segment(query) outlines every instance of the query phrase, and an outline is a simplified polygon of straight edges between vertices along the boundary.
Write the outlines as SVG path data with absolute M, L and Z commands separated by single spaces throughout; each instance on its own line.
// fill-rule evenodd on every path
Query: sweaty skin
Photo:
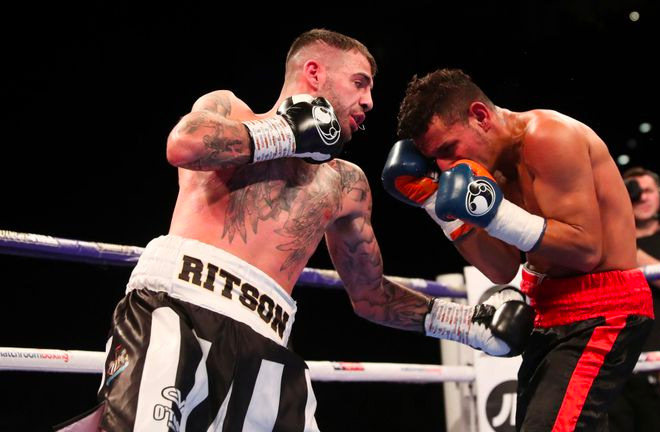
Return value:
M 274 113 L 258 115 L 229 91 L 218 91 L 202 97 L 171 133 L 168 144 L 168 160 L 179 168 L 179 191 L 169 234 L 196 239 L 227 251 L 265 272 L 290 293 L 304 267 L 324 236 L 335 267 L 345 285 L 356 313 L 364 318 L 393 327 L 421 331 L 428 306 L 428 298 L 384 279 L 381 255 L 371 224 L 372 197 L 368 182 L 362 170 L 354 164 L 338 159 L 317 166 L 296 158 L 279 159 L 247 165 L 250 158 L 249 136 L 241 121 L 262 118 Z M 364 119 L 364 113 L 358 104 L 343 106 L 330 99 L 342 124 L 351 134 Z M 355 86 L 370 90 L 368 83 Z M 361 83 L 364 74 L 356 77 Z
M 530 212 L 547 218 L 547 227 L 540 247 L 527 255 L 527 260 L 534 270 L 555 277 L 561 277 L 617 269 L 630 269 L 635 267 L 635 230 L 630 201 L 618 170 L 604 143 L 587 125 L 554 111 L 536 110 L 518 113 L 499 108 L 492 110 L 481 104 L 476 114 L 469 116 L 469 126 L 461 122 L 446 126 L 438 116 L 433 117 L 425 134 L 416 142 L 423 154 L 435 158 L 440 169 L 447 169 L 453 161 L 464 158 L 475 160 L 492 172 L 507 199 Z M 520 262 L 520 253 L 516 248 L 490 236 L 484 230 L 476 230 L 455 243 L 460 253 L 495 282 L 508 283 L 515 275 Z

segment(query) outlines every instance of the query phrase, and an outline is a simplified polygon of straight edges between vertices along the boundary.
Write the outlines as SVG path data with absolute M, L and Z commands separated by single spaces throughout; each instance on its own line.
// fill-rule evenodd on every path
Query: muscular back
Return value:
M 258 118 L 247 106 L 228 93 L 218 93 L 214 102 L 222 119 L 216 119 L 212 109 L 201 109 L 180 120 L 179 134 L 196 135 L 196 140 L 189 139 L 187 145 L 192 146 L 195 141 L 203 143 L 206 149 L 210 149 L 216 154 L 200 156 L 179 169 L 179 192 L 170 228 L 171 234 L 195 239 L 224 249 L 266 272 L 289 292 L 330 225 L 343 218 L 369 216 L 371 200 L 368 184 L 364 175 L 356 165 L 340 160 L 318 165 L 309 164 L 299 159 L 287 158 L 247 165 L 240 155 L 246 143 L 241 131 L 240 121 Z M 239 155 L 226 161 L 220 156 L 223 151 Z M 212 171 L 206 166 L 212 163 L 211 158 L 221 167 Z M 209 107 L 213 105 L 208 99 L 195 106 Z
M 523 140 L 522 161 L 518 169 L 522 204 L 534 213 L 556 220 L 550 222 L 543 242 L 550 247 L 543 253 L 531 253 L 528 257 L 529 262 L 541 272 L 556 276 L 565 276 L 588 272 L 596 272 L 614 269 L 627 269 L 635 267 L 635 229 L 631 203 L 618 170 L 604 142 L 587 126 L 571 118 L 552 111 L 536 110 L 528 113 L 530 120 Z M 553 243 L 557 245 L 554 255 L 552 249 Z

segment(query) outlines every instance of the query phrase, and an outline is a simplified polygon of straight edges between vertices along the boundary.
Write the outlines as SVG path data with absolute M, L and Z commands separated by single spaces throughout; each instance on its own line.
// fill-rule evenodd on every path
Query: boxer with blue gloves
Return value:
M 524 252 L 529 252 L 539 245 L 541 241 L 546 228 L 546 219 L 532 214 L 504 198 L 502 192 L 491 174 L 482 165 L 470 160 L 462 159 L 453 163 L 448 171 L 442 173 L 434 210 L 436 216 L 442 220 L 453 220 L 457 219 L 485 229 L 490 235 L 516 247 Z
M 653 320 L 651 293 L 644 276 L 636 266 L 635 226 L 631 204 L 623 180 L 603 140 L 585 124 L 555 111 L 539 109 L 519 113 L 496 106 L 465 72 L 455 69 L 442 69 L 410 80 L 398 114 L 398 141 L 383 174 L 386 189 L 397 198 L 424 207 L 439 224 L 463 257 L 496 284 L 508 284 L 520 270 L 522 251 L 527 255 L 520 286 L 535 311 L 534 328 L 524 350 L 518 377 L 516 429 L 527 431 L 604 431 L 608 429 L 607 408 L 631 374 Z
M 423 207 L 440 226 L 447 237 L 453 241 L 470 232 L 473 226 L 482 227 L 491 235 L 517 247 L 524 252 L 532 250 L 541 240 L 546 227 L 546 219 L 530 213 L 503 198 L 503 194 L 491 174 L 482 166 L 474 161 L 463 159 L 454 162 L 448 171 L 442 172 L 416 149 L 413 140 L 401 140 L 395 144 L 391 151 L 383 172 L 383 180 L 385 188 L 389 193 L 398 199 L 409 204 Z
M 533 327 L 534 311 L 525 301 L 525 296 L 517 289 L 505 288 L 488 298 L 483 304 L 471 307 L 453 303 L 433 302 L 425 319 L 426 335 L 445 339 L 456 340 L 495 356 L 515 356 L 522 352 Z M 416 149 L 412 140 L 400 140 L 391 150 L 382 173 L 382 178 L 385 189 L 393 196 L 403 202 L 418 207 L 423 207 L 440 226 L 450 240 L 456 240 L 472 231 L 472 226 L 450 216 L 451 213 L 462 213 L 462 209 L 451 210 L 439 218 L 436 210 L 441 204 L 446 202 L 458 204 L 462 202 L 460 196 L 461 186 L 467 186 L 466 178 L 463 174 L 452 177 L 444 173 L 440 174 L 438 169 Z M 463 327 L 461 331 L 448 332 L 447 322 Z M 445 195 L 453 196 L 451 200 L 445 201 L 438 198 L 441 191 Z M 452 319 L 446 320 L 446 315 L 452 315 Z M 477 225 L 481 222 L 477 219 L 473 222 Z

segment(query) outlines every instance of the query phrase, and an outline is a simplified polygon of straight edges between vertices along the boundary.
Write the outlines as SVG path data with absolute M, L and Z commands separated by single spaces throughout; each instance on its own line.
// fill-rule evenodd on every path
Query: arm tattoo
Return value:
M 346 169 L 339 165 L 341 176 L 343 193 L 351 199 L 358 202 L 368 201 L 367 214 L 350 220 L 350 228 L 343 230 L 349 234 L 342 237 L 342 241 L 334 243 L 334 249 L 331 253 L 347 287 L 351 290 L 351 296 L 355 310 L 368 319 L 391 327 L 416 331 L 423 331 L 423 321 L 428 309 L 428 298 L 423 295 L 391 281 L 383 277 L 383 265 L 380 251 L 370 222 L 371 204 L 368 181 L 360 170 Z
M 343 194 L 350 197 L 352 200 L 360 202 L 366 200 L 368 196 L 368 192 L 369 188 L 367 179 L 363 172 L 349 168 L 343 164 L 336 164 L 336 167 L 340 174 L 341 182 L 341 189 Z
M 424 327 L 424 320 L 425 316 L 428 311 L 429 299 L 423 295 L 415 292 L 411 290 L 384 278 L 382 289 L 382 297 L 380 302 L 370 302 L 369 307 L 376 310 L 381 309 L 378 315 L 382 317 L 382 322 L 390 326 L 401 329 L 423 331 Z
M 181 129 L 187 134 L 193 134 L 201 130 L 206 130 L 210 131 L 202 137 L 205 151 L 195 160 L 183 165 L 183 168 L 194 169 L 220 169 L 247 164 L 250 159 L 250 151 L 249 146 L 245 141 L 244 133 L 240 124 L 224 123 L 217 118 L 219 113 L 223 118 L 231 112 L 229 101 L 226 97 L 218 97 L 215 106 L 216 113 L 198 112 L 198 116 L 186 122 Z
M 226 95 L 221 95 L 214 99 L 216 103 L 215 111 L 222 116 L 226 118 L 231 115 L 231 103 L 229 99 Z
M 203 166 L 223 168 L 245 164 L 250 161 L 249 148 L 246 153 L 246 148 L 248 147 L 240 135 L 240 126 L 227 125 L 217 124 L 213 134 L 208 134 L 203 137 L 204 146 L 207 151 L 197 162 Z
M 334 251 L 333 256 L 337 257 L 341 257 L 336 264 L 343 271 L 342 274 L 349 274 L 347 284 L 353 286 L 366 287 L 370 289 L 376 288 L 380 283 L 383 269 L 381 255 L 374 235 L 370 224 L 365 217 L 359 217 L 350 221 L 353 227 L 355 234 L 337 244 L 335 248 L 341 248 L 341 251 Z
M 218 114 L 223 117 L 228 118 L 231 114 L 231 100 L 226 94 L 222 93 L 218 93 L 205 101 L 201 109 Z
M 335 265 L 340 270 L 346 286 L 350 288 L 355 310 L 359 311 L 360 315 L 372 321 L 395 328 L 416 331 L 423 331 L 423 325 L 424 317 L 428 310 L 428 298 L 422 295 L 382 277 L 383 268 L 380 254 L 373 234 L 359 241 L 346 241 L 335 247 L 343 249 L 339 252 L 333 250 L 332 255 L 341 259 L 336 261 Z M 366 231 L 366 222 L 361 225 Z

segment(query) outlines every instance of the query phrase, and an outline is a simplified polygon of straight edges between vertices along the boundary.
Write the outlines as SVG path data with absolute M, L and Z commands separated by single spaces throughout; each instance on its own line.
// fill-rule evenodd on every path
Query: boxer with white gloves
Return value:
M 343 143 L 340 136 L 341 128 L 330 102 L 323 97 L 314 97 L 308 94 L 298 94 L 285 99 L 278 109 L 277 114 L 271 117 L 243 122 L 249 131 L 252 154 L 252 163 L 286 157 L 297 157 L 302 158 L 311 163 L 322 163 L 330 160 L 341 152 Z
M 68 431 L 86 421 L 90 430 L 121 431 L 193 431 L 226 430 L 319 432 L 315 416 L 316 401 L 307 364 L 287 347 L 297 308 L 290 292 L 321 240 L 333 246 L 329 253 L 359 315 L 383 324 L 420 331 L 429 298 L 394 283 L 384 282 L 381 255 L 371 227 L 371 194 L 365 174 L 354 164 L 337 158 L 342 147 L 360 127 L 373 105 L 371 91 L 377 68 L 375 60 L 364 44 L 345 35 L 323 29 L 313 29 L 298 36 L 292 43 L 285 61 L 284 81 L 278 97 L 267 112 L 257 113 L 229 89 L 215 90 L 199 97 L 172 129 L 167 140 L 167 161 L 178 170 L 179 192 L 167 234 L 154 238 L 145 249 L 131 275 L 124 298 L 116 306 L 106 348 L 106 361 L 95 413 L 60 426 Z

